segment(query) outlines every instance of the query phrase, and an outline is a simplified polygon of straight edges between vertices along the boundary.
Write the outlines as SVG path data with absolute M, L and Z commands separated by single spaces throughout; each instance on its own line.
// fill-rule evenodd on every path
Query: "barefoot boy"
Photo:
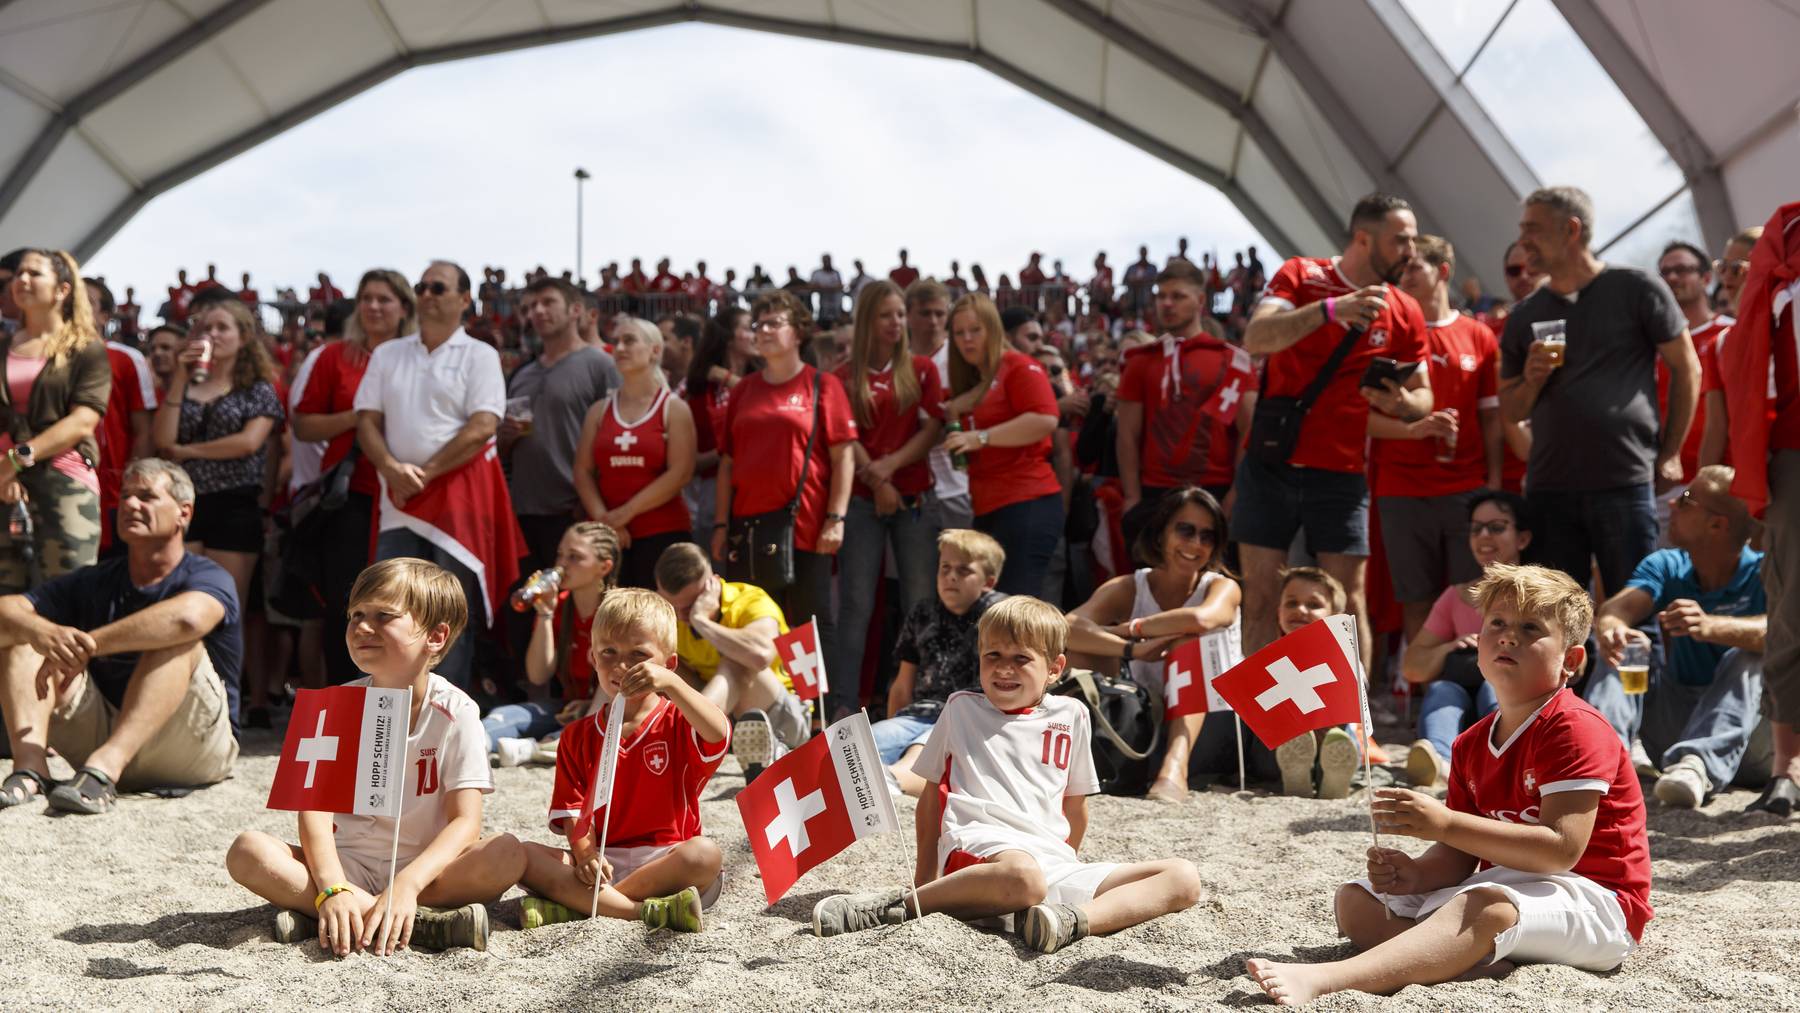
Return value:
M 720 850 L 701 834 L 699 795 L 729 749 L 730 725 L 724 711 L 672 670 L 677 642 L 675 610 L 658 594 L 637 588 L 610 591 L 593 614 L 590 654 L 600 689 L 613 699 L 604 708 L 568 726 L 560 739 L 549 826 L 569 839 L 568 851 L 526 842 L 527 864 L 522 884 L 535 895 L 521 901 L 525 928 L 587 917 L 598 879 L 598 914 L 643 922 L 649 927 L 695 932 L 703 930 L 702 908 L 716 901 L 722 884 Z M 603 739 L 611 707 L 625 707 L 605 842 L 595 842 L 605 813 L 596 813 L 592 826 L 580 826 L 600 752 L 612 746 Z
M 1406 789 L 1380 789 L 1374 808 L 1379 831 L 1436 842 L 1416 859 L 1392 848 L 1369 849 L 1369 880 L 1344 885 L 1335 897 L 1339 929 L 1363 952 L 1350 959 L 1314 965 L 1248 960 L 1249 974 L 1279 1003 L 1294 1005 L 1340 989 L 1387 994 L 1411 984 L 1432 984 L 1457 978 L 1487 962 L 1489 973 L 1509 967 L 1507 961 L 1554 962 L 1598 972 L 1616 968 L 1634 948 L 1649 918 L 1650 869 L 1642 794 L 1629 755 L 1604 717 L 1566 687 L 1569 678 L 1581 670 L 1593 606 L 1584 590 L 1559 571 L 1495 563 L 1474 590 L 1483 621 L 1478 647 L 1479 668 L 1499 699 L 1499 709 L 1455 739 L 1448 802 Z
M 1282 794 L 1325 799 L 1348 798 L 1351 780 L 1360 761 L 1354 737 L 1344 728 L 1330 728 L 1321 732 L 1298 735 L 1274 749 L 1276 762 L 1282 774 Z M 1348 596 L 1341 582 L 1320 567 L 1297 567 L 1283 570 L 1277 619 L 1283 637 L 1321 619 L 1344 612 Z
M 489 929 L 485 902 L 494 901 L 520 879 L 526 859 L 520 842 L 506 833 L 481 840 L 483 795 L 493 790 L 478 706 L 466 694 L 432 671 L 465 627 L 468 609 L 459 580 L 440 567 L 411 557 L 379 561 L 359 575 L 350 594 L 346 643 L 353 661 L 369 676 L 350 685 L 412 689 L 412 712 L 405 764 L 406 786 L 399 831 L 398 870 L 393 880 L 391 918 L 386 889 L 394 830 L 393 817 L 300 812 L 298 847 L 257 831 L 241 833 L 227 853 L 227 867 L 233 879 L 276 906 L 275 938 L 288 943 L 316 936 L 321 946 L 341 957 L 358 948 L 385 956 L 416 941 L 437 950 L 459 945 L 484 950 Z
M 1086 796 L 1099 790 L 1090 747 L 1090 723 L 1084 707 L 1069 697 L 1044 695 L 1048 684 L 1063 670 L 1066 623 L 1060 611 L 1038 599 L 1021 596 L 995 603 L 979 622 L 981 691 L 952 694 L 914 766 L 928 780 L 916 813 L 918 847 L 917 902 L 924 913 L 940 912 L 968 920 L 1027 910 L 1021 928 L 1028 946 L 1049 954 L 1087 935 L 1110 933 L 1195 904 L 1200 884 L 1194 866 L 1184 858 L 1127 864 L 1083 863 L 1077 853 L 1087 822 Z M 815 934 L 827 936 L 899 922 L 913 915 L 913 896 L 896 892 L 828 897 L 814 908 Z M 940 782 L 949 792 L 940 801 Z

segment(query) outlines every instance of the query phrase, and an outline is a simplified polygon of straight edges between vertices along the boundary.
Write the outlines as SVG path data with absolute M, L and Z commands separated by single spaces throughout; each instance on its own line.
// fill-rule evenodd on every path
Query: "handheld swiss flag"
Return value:
M 608 711 L 603 740 L 597 755 L 590 789 L 585 800 L 583 813 L 569 837 L 577 840 L 586 836 L 591 829 L 595 812 L 606 807 L 610 820 L 610 807 L 618 757 L 622 740 L 622 719 L 624 707 L 617 697 L 605 706 Z M 603 829 L 595 842 L 603 848 L 605 834 Z
M 1362 687 L 1355 645 L 1354 620 L 1346 615 L 1336 615 L 1313 623 L 1274 642 L 1217 679 L 1214 685 L 1221 697 L 1240 715 L 1262 742 L 1272 749 L 1301 733 L 1328 726 L 1361 721 Z
M 295 700 L 285 740 L 267 804 L 269 809 L 398 816 L 404 784 L 404 762 L 412 689 L 384 689 L 368 686 L 342 686 L 333 688 L 300 690 Z
M 795 696 L 803 700 L 816 699 L 828 691 L 825 661 L 820 650 L 815 619 L 809 621 L 775 638 L 775 647 L 792 681 Z
M 1164 667 L 1165 720 L 1199 713 L 1230 712 L 1233 708 L 1217 691 L 1215 681 L 1242 660 L 1240 628 L 1233 626 L 1183 643 L 1166 655 Z
M 840 853 L 860 838 L 900 829 L 866 713 L 860 712 L 841 720 L 765 769 L 736 799 L 762 878 L 768 904 L 775 904 L 802 875 Z

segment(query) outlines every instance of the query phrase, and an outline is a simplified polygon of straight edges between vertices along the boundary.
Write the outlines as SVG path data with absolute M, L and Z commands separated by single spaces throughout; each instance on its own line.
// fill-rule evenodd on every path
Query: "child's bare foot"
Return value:
M 1301 964 L 1275 962 L 1259 958 L 1252 958 L 1246 962 L 1246 971 L 1277 1005 L 1302 1005 L 1324 993 L 1314 966 Z

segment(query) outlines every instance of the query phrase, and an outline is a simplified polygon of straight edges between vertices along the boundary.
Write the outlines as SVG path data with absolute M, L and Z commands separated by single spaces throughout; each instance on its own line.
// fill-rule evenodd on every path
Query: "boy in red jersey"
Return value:
M 565 729 L 559 743 L 549 826 L 570 839 L 568 851 L 526 843 L 527 867 L 521 884 L 533 894 L 521 902 L 524 928 L 585 917 L 598 879 L 598 914 L 643 922 L 650 927 L 695 932 L 703 930 L 702 909 L 717 899 L 722 883 L 720 850 L 701 834 L 699 795 L 728 750 L 730 726 L 724 713 L 671 669 L 677 645 L 675 610 L 652 591 L 620 588 L 607 594 L 594 614 L 590 655 L 601 688 L 613 701 Z M 603 740 L 611 706 L 625 707 L 605 842 L 596 841 L 601 815 L 585 820 L 599 755 L 614 745 Z
M 1478 647 L 1479 668 L 1499 698 L 1499 709 L 1459 736 L 1453 746 L 1453 774 L 1446 803 L 1407 789 L 1378 789 L 1374 810 L 1379 831 L 1436 842 L 1416 859 L 1392 848 L 1370 848 L 1367 879 L 1342 886 L 1335 897 L 1338 926 L 1362 952 L 1346 960 L 1310 965 L 1249 959 L 1247 971 L 1277 1004 L 1296 1005 L 1345 988 L 1386 995 L 1410 984 L 1433 984 L 1455 979 L 1485 965 L 1488 974 L 1505 973 L 1514 961 L 1559 963 L 1597 972 L 1615 969 L 1634 948 L 1653 912 L 1649 904 L 1650 873 L 1643 797 L 1629 755 L 1604 718 L 1566 686 L 1582 667 L 1593 608 L 1586 592 L 1560 571 L 1495 563 L 1474 590 L 1483 621 Z

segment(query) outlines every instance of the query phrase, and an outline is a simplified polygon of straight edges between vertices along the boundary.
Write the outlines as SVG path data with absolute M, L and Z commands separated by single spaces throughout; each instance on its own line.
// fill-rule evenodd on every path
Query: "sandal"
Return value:
M 48 796 L 50 809 L 68 813 L 96 815 L 106 813 L 115 807 L 117 802 L 117 791 L 114 782 L 105 774 L 91 767 L 83 767 L 72 780 L 55 788 Z
M 45 775 L 31 769 L 16 769 L 0 783 L 0 810 L 30 803 L 34 799 L 45 798 L 58 784 Z M 28 783 L 35 783 L 38 791 L 34 792 L 27 790 Z

